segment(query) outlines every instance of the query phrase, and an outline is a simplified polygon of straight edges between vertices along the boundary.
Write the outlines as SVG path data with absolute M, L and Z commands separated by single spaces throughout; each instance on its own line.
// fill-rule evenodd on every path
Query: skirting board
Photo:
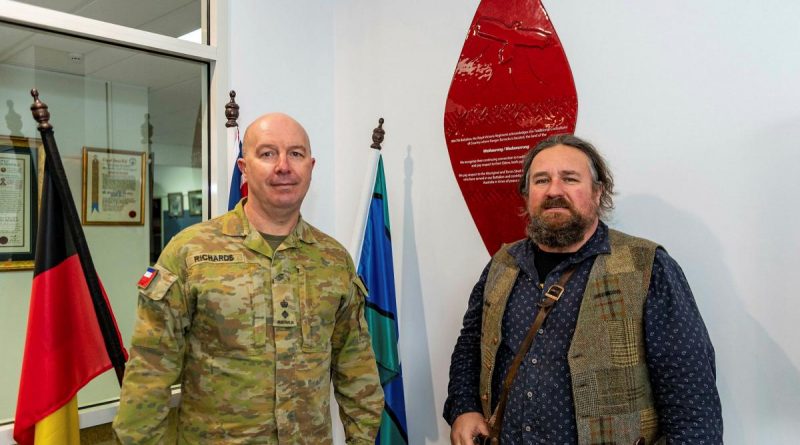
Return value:
M 79 423 L 81 429 L 106 424 L 112 422 L 119 405 L 119 399 L 117 398 L 79 408 Z M 0 445 L 12 445 L 16 443 L 13 439 L 13 433 L 14 423 L 10 422 L 0 426 Z M 177 407 L 180 400 L 180 388 L 173 388 L 170 403 L 171 408 Z

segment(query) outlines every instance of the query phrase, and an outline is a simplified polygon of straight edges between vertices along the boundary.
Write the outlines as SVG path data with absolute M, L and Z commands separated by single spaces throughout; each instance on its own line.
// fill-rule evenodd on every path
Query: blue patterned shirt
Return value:
M 501 444 L 574 444 L 578 442 L 570 373 L 567 356 L 576 325 L 581 301 L 596 255 L 610 252 L 607 226 L 601 222 L 592 237 L 576 252 L 552 270 L 545 279 L 540 280 L 534 264 L 534 244 L 529 241 L 515 245 L 509 252 L 517 261 L 520 271 L 508 300 L 502 323 L 502 341 L 498 350 L 492 379 L 493 409 L 501 392 L 503 379 L 538 310 L 537 304 L 543 294 L 537 283 L 544 281 L 544 289 L 556 283 L 563 271 L 573 264 L 576 268 L 561 298 L 555 306 L 522 363 L 510 392 L 502 429 Z M 662 248 L 657 248 L 644 314 L 644 329 L 647 363 L 661 430 L 670 443 L 722 444 L 721 406 L 715 382 L 714 350 L 686 279 L 680 267 Z M 487 265 L 471 294 L 462 329 L 451 359 L 450 379 L 443 415 L 450 425 L 463 412 L 481 411 L 479 392 L 481 323 L 484 287 L 489 269 Z

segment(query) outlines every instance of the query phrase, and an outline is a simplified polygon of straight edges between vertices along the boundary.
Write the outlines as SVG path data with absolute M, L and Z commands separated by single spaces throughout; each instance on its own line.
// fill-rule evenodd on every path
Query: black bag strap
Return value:
M 549 287 L 538 304 L 539 310 L 536 317 L 512 362 L 504 381 L 502 391 L 497 406 L 488 423 L 490 431 L 489 435 L 484 443 L 498 445 L 501 431 L 503 418 L 508 398 L 508 394 L 521 364 L 531 347 L 538 331 L 553 308 L 554 304 L 559 300 L 563 293 L 566 285 L 575 270 L 574 265 L 564 271 L 557 282 Z

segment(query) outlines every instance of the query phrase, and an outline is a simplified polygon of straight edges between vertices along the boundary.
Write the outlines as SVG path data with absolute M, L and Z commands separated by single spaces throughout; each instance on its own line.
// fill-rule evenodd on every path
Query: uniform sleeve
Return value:
M 488 275 L 489 265 L 487 265 L 473 289 L 470 295 L 467 309 L 463 319 L 463 325 L 452 355 L 449 375 L 448 396 L 445 402 L 443 417 L 451 425 L 458 416 L 467 412 L 483 412 L 479 395 L 480 363 L 480 344 L 484 287 Z
M 156 278 L 146 288 L 139 291 L 137 314 L 130 349 L 131 353 L 122 384 L 119 409 L 112 425 L 118 439 L 122 444 L 151 444 L 162 443 L 167 432 L 167 418 L 171 393 L 170 386 L 177 383 L 182 369 L 185 344 L 184 333 L 190 323 L 183 293 L 183 282 L 178 275 L 158 264 L 154 267 L 157 272 Z
M 351 281 L 350 293 L 337 312 L 336 321 L 332 338 L 332 379 L 334 387 L 334 394 L 339 405 L 340 415 L 345 431 L 347 444 L 357 444 L 370 445 L 374 444 L 380 425 L 384 402 L 384 398 L 368 329 L 364 316 L 366 291 L 359 278 L 354 276 Z
M 652 276 L 645 307 L 645 332 L 647 364 L 662 433 L 666 436 L 668 444 L 687 443 L 722 444 L 722 422 L 720 401 L 715 381 L 715 363 L 714 350 L 707 331 L 687 281 L 680 267 L 664 250 L 659 248 L 656 253 Z

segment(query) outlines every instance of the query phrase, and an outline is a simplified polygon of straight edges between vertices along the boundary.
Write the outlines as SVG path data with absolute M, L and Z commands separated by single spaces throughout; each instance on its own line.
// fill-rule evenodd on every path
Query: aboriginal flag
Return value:
M 42 134 L 47 155 L 40 208 L 34 271 L 25 346 L 14 428 L 14 438 L 20 445 L 39 444 L 68 444 L 79 443 L 76 393 L 91 380 L 112 367 L 112 356 L 117 366 L 118 378 L 127 356 L 104 290 L 97 278 L 64 173 L 50 128 L 49 135 Z M 84 250 L 86 258 L 77 253 Z

